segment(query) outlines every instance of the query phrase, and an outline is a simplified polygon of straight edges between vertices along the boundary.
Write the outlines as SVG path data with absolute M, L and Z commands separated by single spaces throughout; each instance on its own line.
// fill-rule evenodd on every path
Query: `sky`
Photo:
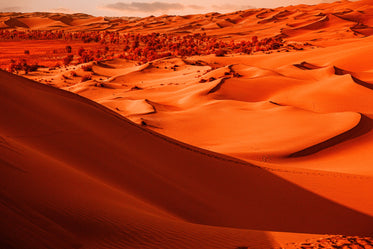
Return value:
M 143 17 L 152 15 L 157 16 L 165 14 L 174 15 L 181 15 L 202 13 L 215 12 L 225 13 L 253 8 L 276 8 L 274 7 L 302 4 L 317 4 L 323 2 L 333 2 L 333 0 L 202 0 L 190 0 L 186 1 L 180 0 L 0 0 L 0 12 L 36 12 L 34 11 L 45 12 L 74 13 L 85 13 L 97 16 L 118 16 Z

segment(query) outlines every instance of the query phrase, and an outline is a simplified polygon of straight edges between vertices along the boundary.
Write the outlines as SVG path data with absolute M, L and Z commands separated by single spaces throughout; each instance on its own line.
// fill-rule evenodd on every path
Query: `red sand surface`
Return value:
M 75 31 L 120 30 L 124 32 L 157 32 L 173 34 L 205 31 L 209 37 L 244 40 L 256 34 L 261 38 L 276 36 L 282 38 L 284 46 L 278 51 L 256 51 L 249 54 L 230 52 L 223 57 L 213 54 L 189 56 L 172 56 L 145 62 L 116 58 L 52 68 L 40 68 L 36 71 L 18 75 L 0 71 L 0 212 L 0 248 L 255 248 L 373 248 L 373 155 L 373 73 L 372 0 L 355 2 L 346 1 L 314 6 L 291 6 L 272 10 L 260 9 L 227 14 L 211 14 L 180 17 L 166 16 L 127 20 L 108 20 L 85 15 L 37 14 L 2 14 L 2 27 L 19 30 L 38 29 Z M 0 48 L 8 52 L 0 60 L 28 57 L 15 44 L 25 42 L 30 46 L 30 57 L 43 49 L 58 49 L 57 56 L 65 55 L 66 40 L 2 41 Z M 111 44 L 109 50 L 118 52 L 121 45 Z M 75 40 L 74 53 L 84 43 Z M 93 49 L 102 45 L 94 42 L 85 44 Z M 43 54 L 45 62 L 53 61 Z M 5 50 L 6 44 L 12 44 L 11 49 Z

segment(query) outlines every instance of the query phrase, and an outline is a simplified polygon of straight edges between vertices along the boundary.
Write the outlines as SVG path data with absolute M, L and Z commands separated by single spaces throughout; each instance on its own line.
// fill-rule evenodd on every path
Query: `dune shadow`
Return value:
M 373 127 L 373 120 L 366 116 L 360 113 L 361 117 L 361 118 L 359 122 L 356 126 L 349 130 L 327 140 L 317 144 L 291 154 L 289 157 L 300 157 L 307 156 L 336 145 L 344 142 L 361 136 L 371 131 Z
M 350 75 L 353 81 L 358 84 L 371 90 L 373 90 L 373 84 L 369 83 L 359 79 L 355 76 L 354 77 L 354 73 L 350 71 L 339 68 L 335 66 L 333 67 L 334 69 L 335 75 L 340 75 L 338 76 L 346 75 Z
M 303 61 L 304 62 L 302 62 L 299 64 L 292 64 L 296 67 L 303 70 L 313 70 L 323 68 L 316 65 Z

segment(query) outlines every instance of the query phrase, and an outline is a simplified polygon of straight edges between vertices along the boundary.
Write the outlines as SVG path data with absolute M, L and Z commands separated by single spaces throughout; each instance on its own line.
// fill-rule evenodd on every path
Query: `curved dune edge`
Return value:
M 336 75 L 350 75 L 353 81 L 358 84 L 371 90 L 373 90 L 373 84 L 365 81 L 361 80 L 355 76 L 354 77 L 354 73 L 337 67 L 335 66 L 333 66 L 334 70 Z
M 156 117 L 161 120 L 161 128 L 155 130 L 161 133 L 193 145 L 244 159 L 256 159 L 260 160 L 265 157 L 272 158 L 285 158 L 291 154 L 334 137 L 351 129 L 359 123 L 360 114 L 354 113 L 334 113 L 320 114 L 286 106 L 277 105 L 270 102 L 248 103 L 229 100 L 215 100 L 190 109 L 166 113 L 161 110 Z M 156 124 L 157 118 L 142 116 L 146 123 Z M 193 136 L 182 132 L 193 130 Z
M 372 130 L 373 126 L 373 120 L 368 117 L 362 114 L 359 122 L 356 126 L 349 130 L 334 137 L 304 149 L 297 152 L 291 154 L 289 157 L 300 157 L 307 156 L 328 148 L 335 145 L 343 142 L 347 140 L 353 139 L 363 135 L 366 134 Z
M 29 236 L 23 241 L 16 240 L 12 233 L 22 226 L 22 235 L 29 233 L 45 239 L 32 241 L 33 245 L 43 248 L 60 240 L 66 243 L 59 248 L 87 247 L 92 248 L 111 245 L 116 248 L 134 248 L 141 243 L 146 248 L 172 247 L 183 248 L 222 248 L 247 245 L 251 248 L 267 248 L 277 244 L 266 231 L 370 235 L 373 218 L 308 191 L 261 168 L 241 161 L 183 144 L 137 126 L 109 110 L 84 98 L 1 72 L 1 112 L 7 114 L 1 123 L 0 130 L 3 141 L 0 147 L 2 186 L 8 190 L 1 195 L 2 209 L 11 218 L 0 225 L 8 245 L 24 249 Z M 347 185 L 351 190 L 351 185 L 371 184 L 371 180 L 346 178 Z M 355 204 L 367 213 L 372 212 L 362 195 L 360 201 L 354 199 Z M 39 229 L 44 229 L 53 226 L 54 236 L 38 233 Z M 349 205 L 349 193 L 338 201 Z M 315 182 L 327 180 L 330 176 L 321 175 Z M 22 210 L 22 217 L 9 211 L 16 209 Z M 283 235 L 275 237 L 285 242 L 290 235 Z M 28 186 L 20 192 L 19 185 Z M 142 234 L 149 234 L 145 239 Z

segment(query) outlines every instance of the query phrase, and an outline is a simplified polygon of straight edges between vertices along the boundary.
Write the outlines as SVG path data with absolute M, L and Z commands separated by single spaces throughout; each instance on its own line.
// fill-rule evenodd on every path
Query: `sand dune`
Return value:
M 52 19 L 48 19 L 40 17 L 35 17 L 31 18 L 20 18 L 17 20 L 24 24 L 27 28 L 34 29 L 34 30 L 41 29 L 46 30 L 44 29 L 62 28 L 67 26 L 66 24 L 60 21 L 57 21 Z
M 262 168 L 231 158 L 184 144 L 142 128 L 98 105 L 81 97 L 1 72 L 1 104 L 2 112 L 1 133 L 2 141 L 1 152 L 2 186 L 7 189 L 1 193 L 2 210 L 10 216 L 1 224 L 5 242 L 14 247 L 25 248 L 31 244 L 40 248 L 63 241 L 61 249 L 81 246 L 91 248 L 101 247 L 130 248 L 142 243 L 145 248 L 155 248 L 159 245 L 181 248 L 213 248 L 244 245 L 253 248 L 262 248 L 278 244 L 267 231 L 369 235 L 373 224 L 373 220 L 370 216 L 373 212 L 369 198 L 359 190 L 362 185 L 372 189 L 372 178 L 352 178 L 347 175 L 324 174 L 320 172 L 296 171 L 279 171 L 279 177 L 275 168 Z M 309 179 L 319 189 L 310 191 L 284 179 L 284 175 L 290 178 Z M 323 189 L 334 179 L 338 180 L 332 191 Z M 330 200 L 330 193 L 338 192 L 338 203 Z M 277 235 L 277 240 L 286 241 L 291 234 Z M 12 231 L 19 231 L 25 240 L 17 240 Z M 52 226 L 47 234 L 38 232 Z M 32 235 L 35 240 L 28 239 Z
M 171 56 L 142 63 L 118 58 L 108 59 L 75 65 L 59 66 L 41 68 L 22 77 L 0 71 L 0 237 L 0 248 L 259 248 L 326 248 L 330 247 L 371 248 L 373 243 L 373 228 L 373 156 L 373 73 L 372 0 L 344 1 L 313 6 L 301 5 L 276 8 L 247 10 L 224 14 L 216 13 L 182 16 L 165 16 L 140 18 L 102 18 L 84 14 L 34 13 L 0 13 L 1 30 L 32 30 L 97 31 L 101 30 L 140 33 L 154 32 L 178 34 L 204 33 L 222 40 L 246 40 L 253 37 L 283 37 L 285 46 L 271 51 L 254 51 L 249 54 L 210 55 L 185 57 Z M 50 41 L 30 41 L 30 53 L 36 57 L 50 49 L 66 52 L 66 45 L 62 40 Z M 14 41 L 4 41 L 1 59 L 24 53 L 26 49 Z M 75 53 L 83 45 L 82 40 L 71 44 Z M 83 46 L 101 50 L 98 44 L 91 42 Z
M 197 56 L 185 59 L 175 58 L 166 58 L 139 66 L 125 60 L 117 60 L 93 64 L 93 80 L 77 84 L 73 82 L 64 89 L 80 94 L 106 106 L 137 123 L 186 143 L 258 163 L 267 163 L 290 165 L 298 168 L 328 170 L 357 174 L 373 174 L 370 164 L 371 160 L 368 154 L 372 145 L 369 141 L 372 115 L 372 77 L 370 55 L 373 51 L 371 38 L 363 38 L 341 45 L 298 52 L 250 55 L 234 55 L 225 57 L 205 56 Z M 359 167 L 354 167 L 354 159 L 359 154 L 364 159 Z M 59 79 L 57 74 L 54 82 L 56 86 L 60 86 Z M 189 131 L 194 131 L 191 137 Z M 37 75 L 29 77 L 41 77 Z
M 112 19 L 100 17 L 95 17 L 83 14 L 30 13 L 1 13 L 0 16 L 13 18 L 11 22 L 2 22 L 3 28 L 18 28 L 61 29 L 73 31 L 96 30 L 121 31 L 143 33 L 159 32 L 174 33 L 198 33 L 205 32 L 209 35 L 239 39 L 245 38 L 245 36 L 254 34 L 260 37 L 270 37 L 278 35 L 290 40 L 307 41 L 313 40 L 329 42 L 359 36 L 363 37 L 372 35 L 372 1 L 361 0 L 356 2 L 345 1 L 341 2 L 322 4 L 318 6 L 301 5 L 284 7 L 273 9 L 260 9 L 239 11 L 225 14 L 215 13 L 181 16 L 169 16 L 165 15 L 157 17 Z M 26 23 L 32 22 L 31 26 L 24 25 L 23 20 L 27 20 Z M 37 25 L 42 18 L 45 25 Z
M 18 19 L 9 17 L 10 18 L 4 18 L 6 19 L 2 22 L 2 26 L 5 28 L 15 28 L 20 27 L 25 28 L 29 28 L 29 26 L 28 26 L 24 23 Z

